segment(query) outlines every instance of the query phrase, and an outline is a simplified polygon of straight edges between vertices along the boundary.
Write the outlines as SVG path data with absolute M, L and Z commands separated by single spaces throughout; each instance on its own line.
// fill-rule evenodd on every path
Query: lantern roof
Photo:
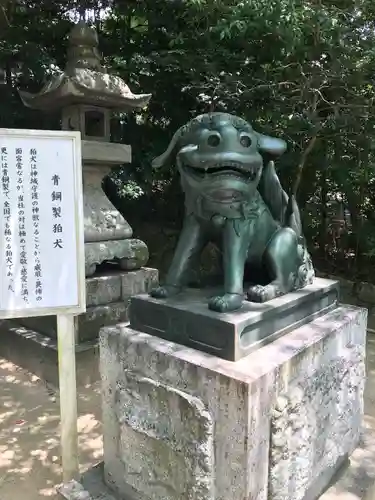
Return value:
M 25 105 L 31 108 L 47 110 L 65 107 L 74 104 L 92 105 L 120 111 L 130 111 L 144 108 L 150 102 L 151 94 L 133 94 L 128 86 L 120 77 L 108 74 L 107 70 L 102 66 L 97 31 L 83 20 L 75 25 L 70 33 L 68 55 L 65 70 L 59 74 L 52 77 L 38 93 L 34 94 L 24 91 L 20 91 L 20 95 Z

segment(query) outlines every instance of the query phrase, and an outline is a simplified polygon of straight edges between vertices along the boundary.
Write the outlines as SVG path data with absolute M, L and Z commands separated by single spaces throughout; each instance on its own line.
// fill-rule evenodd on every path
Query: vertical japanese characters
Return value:
M 83 282 L 83 274 L 79 266 L 83 252 L 83 235 L 78 233 L 81 223 L 77 217 L 78 210 L 82 205 L 82 199 L 77 198 L 76 187 L 81 180 L 76 169 L 75 137 L 65 137 L 65 133 L 38 131 L 22 131 L 8 129 L 0 132 L 0 206 L 3 237 L 0 241 L 0 318 L 10 314 L 35 316 L 39 310 L 73 307 L 81 300 L 79 290 Z
M 42 300 L 43 296 L 43 280 L 40 249 L 40 215 L 39 198 L 40 194 L 39 175 L 39 171 L 37 158 L 38 154 L 37 149 L 31 148 L 29 152 L 30 177 L 31 193 L 32 217 L 33 243 L 34 270 L 35 284 L 35 297 L 38 302 Z
M 51 194 L 52 202 L 52 213 L 54 221 L 52 230 L 54 235 L 55 235 L 53 245 L 54 248 L 63 248 L 63 228 L 60 220 L 62 216 L 62 209 L 61 205 L 62 201 L 62 193 L 59 188 L 60 184 L 60 178 L 58 174 L 54 174 L 51 179 L 53 186 L 53 190 Z
M 23 149 L 16 147 L 15 151 L 16 165 L 16 185 L 17 197 L 18 219 L 18 231 L 20 251 L 19 254 L 21 290 L 21 296 L 25 303 L 29 303 L 29 279 L 28 270 L 27 239 L 25 204 L 24 177 L 24 162 Z
M 6 274 L 8 291 L 14 292 L 14 258 L 12 248 L 12 228 L 11 219 L 12 217 L 10 199 L 10 180 L 8 166 L 8 151 L 6 147 L 1 147 L 1 166 L 2 188 L 4 198 L 3 203 L 4 232 L 5 246 L 5 255 L 3 256 L 6 267 Z

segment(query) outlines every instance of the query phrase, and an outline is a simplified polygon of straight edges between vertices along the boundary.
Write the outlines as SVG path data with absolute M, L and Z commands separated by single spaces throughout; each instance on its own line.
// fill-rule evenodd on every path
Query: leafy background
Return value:
M 150 160 L 163 151 L 174 131 L 196 114 L 211 110 L 225 110 L 247 118 L 260 131 L 287 139 L 290 148 L 276 166 L 285 187 L 300 176 L 298 196 L 309 246 L 318 268 L 357 279 L 371 280 L 375 262 L 375 176 L 374 137 L 375 3 L 371 0 L 257 0 L 235 1 L 205 0 L 128 0 L 100 1 L 0 0 L 0 25 L 2 36 L 0 42 L 0 127 L 60 128 L 60 116 L 45 114 L 25 108 L 20 101 L 17 88 L 37 92 L 53 72 L 64 67 L 67 49 L 67 34 L 83 8 L 98 30 L 104 61 L 110 71 L 122 77 L 134 92 L 150 92 L 153 96 L 148 109 L 136 115 L 114 116 L 112 126 L 113 140 L 133 146 L 133 163 L 115 171 L 105 182 L 104 187 L 109 196 L 133 226 L 135 234 L 147 241 L 151 252 L 151 264 L 164 271 L 175 243 L 183 213 L 183 204 L 177 175 L 173 170 L 156 173 L 151 171 Z M 204 265 L 209 268 L 216 255 L 209 250 Z

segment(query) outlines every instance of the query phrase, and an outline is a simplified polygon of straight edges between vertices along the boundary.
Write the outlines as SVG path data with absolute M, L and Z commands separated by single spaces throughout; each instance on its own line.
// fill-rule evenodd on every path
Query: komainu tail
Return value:
M 294 195 L 289 197 L 282 187 L 276 172 L 274 162 L 270 161 L 264 168 L 259 186 L 259 191 L 264 201 L 268 207 L 273 217 L 283 226 L 292 228 L 296 233 L 298 237 L 302 236 L 302 227 L 299 210 Z

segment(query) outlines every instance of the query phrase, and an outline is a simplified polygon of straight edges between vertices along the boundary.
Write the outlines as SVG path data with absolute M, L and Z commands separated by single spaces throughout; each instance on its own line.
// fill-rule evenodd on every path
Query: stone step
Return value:
M 7 359 L 16 365 L 30 372 L 54 387 L 58 387 L 58 360 L 57 341 L 38 332 L 26 328 L 11 320 L 2 320 L 0 324 L 0 357 Z M 93 383 L 100 379 L 98 364 L 99 358 L 99 349 L 98 340 L 82 343 L 76 346 L 76 375 L 78 387 Z
M 147 293 L 158 284 L 158 271 L 150 268 L 142 268 L 136 271 L 124 272 L 116 271 L 108 272 L 86 279 L 86 296 L 87 312 L 78 316 L 78 332 L 77 343 L 96 340 L 101 327 L 127 321 L 130 297 L 142 293 Z M 57 339 L 57 333 L 56 316 L 21 318 L 17 320 L 18 324 L 52 339 Z
M 78 316 L 78 335 L 77 342 L 80 343 L 94 340 L 98 338 L 98 333 L 101 327 L 128 321 L 128 312 L 130 299 L 129 297 L 120 302 L 115 302 L 105 305 L 101 305 L 87 308 L 86 313 Z M 57 339 L 57 333 L 56 316 L 39 317 L 21 318 L 16 322 L 25 328 L 36 331 L 47 337 L 53 339 Z

